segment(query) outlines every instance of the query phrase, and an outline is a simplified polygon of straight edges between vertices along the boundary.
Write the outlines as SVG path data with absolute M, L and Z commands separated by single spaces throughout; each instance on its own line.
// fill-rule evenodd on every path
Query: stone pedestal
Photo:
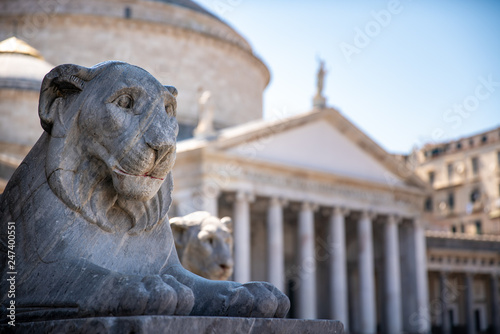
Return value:
M 119 334 L 126 333 L 179 333 L 188 334 L 193 333 L 197 334 L 206 333 L 214 334 L 241 333 L 255 334 L 266 333 L 281 333 L 286 334 L 313 333 L 317 334 L 336 333 L 343 333 L 343 326 L 341 322 L 330 320 L 273 319 L 269 318 L 249 318 L 174 316 L 134 316 L 132 317 L 105 317 L 47 321 L 24 323 L 16 323 L 15 333 L 72 333 L 76 334 L 81 333 Z M 8 332 L 8 327 L 1 325 L 0 332 Z
M 320 95 L 315 95 L 313 99 L 313 107 L 316 108 L 321 109 L 326 108 L 326 98 Z

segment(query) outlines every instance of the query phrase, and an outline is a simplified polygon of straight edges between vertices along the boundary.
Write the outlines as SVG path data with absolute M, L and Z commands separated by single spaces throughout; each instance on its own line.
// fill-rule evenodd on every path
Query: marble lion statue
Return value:
M 178 258 L 167 214 L 171 202 L 172 182 L 171 170 L 175 161 L 177 126 L 176 115 L 176 88 L 161 84 L 144 69 L 121 62 L 105 62 L 90 68 L 70 64 L 60 65 L 47 74 L 42 82 L 39 105 L 39 114 L 44 133 L 11 178 L 0 200 L 0 270 L 2 283 L 0 288 L 1 318 L 5 320 L 14 300 L 16 321 L 107 316 L 150 315 L 183 315 L 269 317 L 284 317 L 289 309 L 289 299 L 271 284 L 260 282 L 239 283 L 226 281 L 211 281 L 195 275 L 182 267 Z M 12 277 L 15 281 L 15 301 L 11 294 L 11 285 L 3 283 Z
M 220 219 L 205 211 L 198 211 L 182 217 L 174 217 L 169 220 L 175 242 L 177 253 L 183 267 L 192 272 L 200 276 L 213 280 L 227 280 L 231 275 L 233 271 L 233 260 L 232 253 L 233 239 L 231 234 L 232 226 L 232 222 L 231 218 L 227 217 Z

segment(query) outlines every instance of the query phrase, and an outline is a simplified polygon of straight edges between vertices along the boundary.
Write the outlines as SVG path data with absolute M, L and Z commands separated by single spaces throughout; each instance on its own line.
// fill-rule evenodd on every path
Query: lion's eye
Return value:
M 120 95 L 114 102 L 115 104 L 122 108 L 128 109 L 132 107 L 133 102 L 132 98 L 128 95 Z

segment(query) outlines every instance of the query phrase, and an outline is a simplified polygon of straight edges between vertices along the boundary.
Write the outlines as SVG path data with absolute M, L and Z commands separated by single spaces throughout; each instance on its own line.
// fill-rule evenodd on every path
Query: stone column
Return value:
M 466 302 L 465 308 L 466 324 L 467 328 L 466 334 L 475 334 L 474 318 L 473 299 L 473 277 L 472 273 L 466 273 L 465 276 L 466 293 L 465 304 Z
M 386 309 L 385 316 L 386 329 L 388 334 L 398 334 L 402 332 L 401 294 L 400 258 L 399 249 L 398 218 L 393 215 L 389 215 L 384 227 L 384 237 L 385 245 L 384 249 L 385 265 L 385 299 L 384 301 Z
M 176 209 L 177 209 L 175 215 L 178 216 L 183 216 L 193 212 L 197 210 L 194 206 L 193 199 L 193 194 L 189 191 L 181 191 L 176 194 L 176 195 L 175 199 L 177 204 Z M 169 211 L 169 218 L 175 217 L 172 215 Z
M 441 309 L 441 324 L 442 322 L 441 331 L 442 334 L 451 334 L 451 328 L 450 319 L 448 313 L 448 301 L 449 295 L 448 297 L 446 282 L 447 276 L 445 272 L 441 271 L 439 274 L 440 283 L 439 285 L 440 289 Z
M 245 283 L 251 281 L 250 274 L 250 246 L 251 248 L 250 239 L 251 238 L 250 231 L 250 202 L 253 201 L 253 196 L 247 193 L 239 191 L 236 195 L 234 206 L 234 212 L 233 216 L 234 220 L 234 264 L 235 262 L 234 271 L 234 280 L 241 283 Z
M 347 270 L 345 242 L 345 216 L 349 211 L 339 207 L 335 207 L 330 215 L 329 224 L 329 230 L 330 266 L 330 270 L 329 274 L 331 290 L 330 300 L 331 310 L 331 319 L 340 320 L 344 325 L 344 331 L 349 332 L 348 324 L 349 320 L 348 313 L 348 297 L 347 274 Z
M 374 215 L 368 212 L 364 211 L 358 221 L 358 243 L 359 247 L 358 260 L 360 304 L 360 333 L 376 333 L 376 315 L 375 294 L 374 271 L 374 258 L 373 249 L 372 226 L 372 220 Z
M 415 244 L 415 261 L 417 297 L 417 311 L 421 320 L 418 323 L 418 327 L 417 329 L 419 333 L 429 333 L 431 329 L 428 292 L 428 282 L 426 248 L 424 225 L 417 217 L 413 221 Z
M 299 215 L 298 226 L 299 254 L 300 279 L 298 295 L 299 301 L 298 317 L 305 319 L 314 319 L 317 317 L 316 302 L 316 260 L 314 254 L 314 245 L 315 241 L 314 230 L 314 214 L 315 206 L 308 202 L 304 202 L 301 207 Z
M 500 334 L 500 317 L 499 308 L 500 310 L 499 303 L 498 291 L 499 287 L 498 282 L 498 277 L 496 274 L 492 274 L 490 280 L 491 278 L 491 293 L 492 297 L 491 306 L 491 312 L 493 332 L 495 334 Z
M 283 206 L 286 202 L 276 197 L 270 199 L 267 216 L 268 257 L 268 281 L 273 284 L 282 291 L 284 291 L 285 274 L 284 255 L 284 242 L 283 219 Z
M 204 193 L 202 205 L 203 205 L 202 210 L 206 211 L 215 216 L 218 216 L 218 200 L 220 193 L 220 191 L 214 192 L 216 191 L 212 191 L 209 193 Z

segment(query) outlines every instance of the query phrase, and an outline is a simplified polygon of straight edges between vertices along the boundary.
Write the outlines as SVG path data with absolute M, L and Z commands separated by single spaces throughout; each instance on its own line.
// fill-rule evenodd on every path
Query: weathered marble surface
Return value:
M 343 334 L 343 326 L 341 322 L 329 320 L 314 320 L 254 318 L 206 317 L 153 316 L 136 316 L 132 317 L 94 318 L 51 321 L 32 323 L 17 324 L 16 333 L 37 333 L 41 332 L 49 334 L 64 333 L 71 333 L 75 334 L 82 333 L 118 334 L 127 333 L 150 333 L 217 334 L 239 333 L 252 334 L 307 334 Z
M 197 211 L 182 217 L 174 217 L 169 220 L 175 242 L 177 253 L 183 267 L 192 272 L 198 275 L 211 280 L 226 280 L 232 275 L 234 262 L 232 257 L 233 239 L 231 234 L 232 228 L 232 221 L 230 217 L 218 218 L 205 211 Z
M 176 135 L 178 130 L 175 111 L 177 90 L 170 86 L 163 86 L 145 70 L 125 63 L 105 62 L 90 68 L 69 64 L 58 66 L 45 76 L 41 87 L 39 113 L 44 133 L 11 178 L 0 200 L 0 270 L 2 283 L 7 280 L 8 222 L 15 222 L 16 288 L 16 322 L 102 316 L 160 315 L 190 315 L 268 317 L 284 317 L 289 309 L 289 299 L 269 283 L 253 282 L 242 285 L 234 282 L 210 281 L 190 273 L 180 265 L 167 215 L 171 201 L 172 183 L 171 170 L 175 160 Z M 0 286 L 0 319 L 5 319 L 6 307 L 12 299 L 7 297 L 8 283 Z

